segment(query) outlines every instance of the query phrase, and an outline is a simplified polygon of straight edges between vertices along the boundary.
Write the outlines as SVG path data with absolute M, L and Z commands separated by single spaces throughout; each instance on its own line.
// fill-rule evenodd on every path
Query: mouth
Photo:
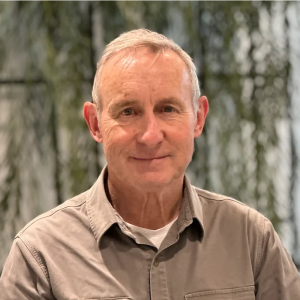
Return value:
M 166 156 L 152 157 L 131 157 L 135 160 L 140 161 L 150 161 L 157 160 L 161 160 L 169 156 L 167 154 Z

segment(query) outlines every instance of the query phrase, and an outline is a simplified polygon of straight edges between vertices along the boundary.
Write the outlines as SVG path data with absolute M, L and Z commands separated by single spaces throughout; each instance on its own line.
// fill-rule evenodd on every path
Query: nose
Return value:
M 154 148 L 159 144 L 160 144 L 163 139 L 163 133 L 160 127 L 160 125 L 156 117 L 152 112 L 150 115 L 144 116 L 141 122 L 139 130 L 138 138 L 138 142 L 147 146 L 150 148 Z

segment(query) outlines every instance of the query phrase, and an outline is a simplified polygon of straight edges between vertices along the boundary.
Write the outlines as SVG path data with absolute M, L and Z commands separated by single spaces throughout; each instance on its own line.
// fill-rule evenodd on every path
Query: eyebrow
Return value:
M 120 101 L 114 101 L 109 104 L 108 111 L 111 113 L 115 112 L 127 107 L 133 106 L 140 105 L 140 101 L 136 100 L 122 100 Z M 156 105 L 155 106 L 159 105 L 163 105 L 172 104 L 177 105 L 180 109 L 184 109 L 184 104 L 178 99 L 174 97 L 171 97 L 167 98 L 163 98 L 158 100 Z
M 116 101 L 111 102 L 108 107 L 108 111 L 111 112 L 117 111 L 125 107 L 136 105 L 139 102 L 136 100 L 122 100 L 124 101 L 120 101 L 114 102 Z
M 182 101 L 181 101 L 178 99 L 174 97 L 170 97 L 168 98 L 164 98 L 157 101 L 160 105 L 163 104 L 176 104 L 180 106 L 182 106 Z

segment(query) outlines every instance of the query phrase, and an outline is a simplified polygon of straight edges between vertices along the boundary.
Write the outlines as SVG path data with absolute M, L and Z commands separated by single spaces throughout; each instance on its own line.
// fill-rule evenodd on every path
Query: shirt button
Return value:
M 158 267 L 159 263 L 159 261 L 157 260 L 154 261 L 154 266 L 157 267 Z

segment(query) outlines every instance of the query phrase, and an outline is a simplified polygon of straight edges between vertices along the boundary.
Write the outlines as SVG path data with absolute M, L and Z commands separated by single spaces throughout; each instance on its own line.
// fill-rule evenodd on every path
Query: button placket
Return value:
M 153 258 L 152 265 L 150 272 L 150 298 L 154 300 L 169 300 L 169 294 L 167 281 L 166 272 L 166 268 L 163 254 L 159 254 L 161 255 L 157 255 Z

